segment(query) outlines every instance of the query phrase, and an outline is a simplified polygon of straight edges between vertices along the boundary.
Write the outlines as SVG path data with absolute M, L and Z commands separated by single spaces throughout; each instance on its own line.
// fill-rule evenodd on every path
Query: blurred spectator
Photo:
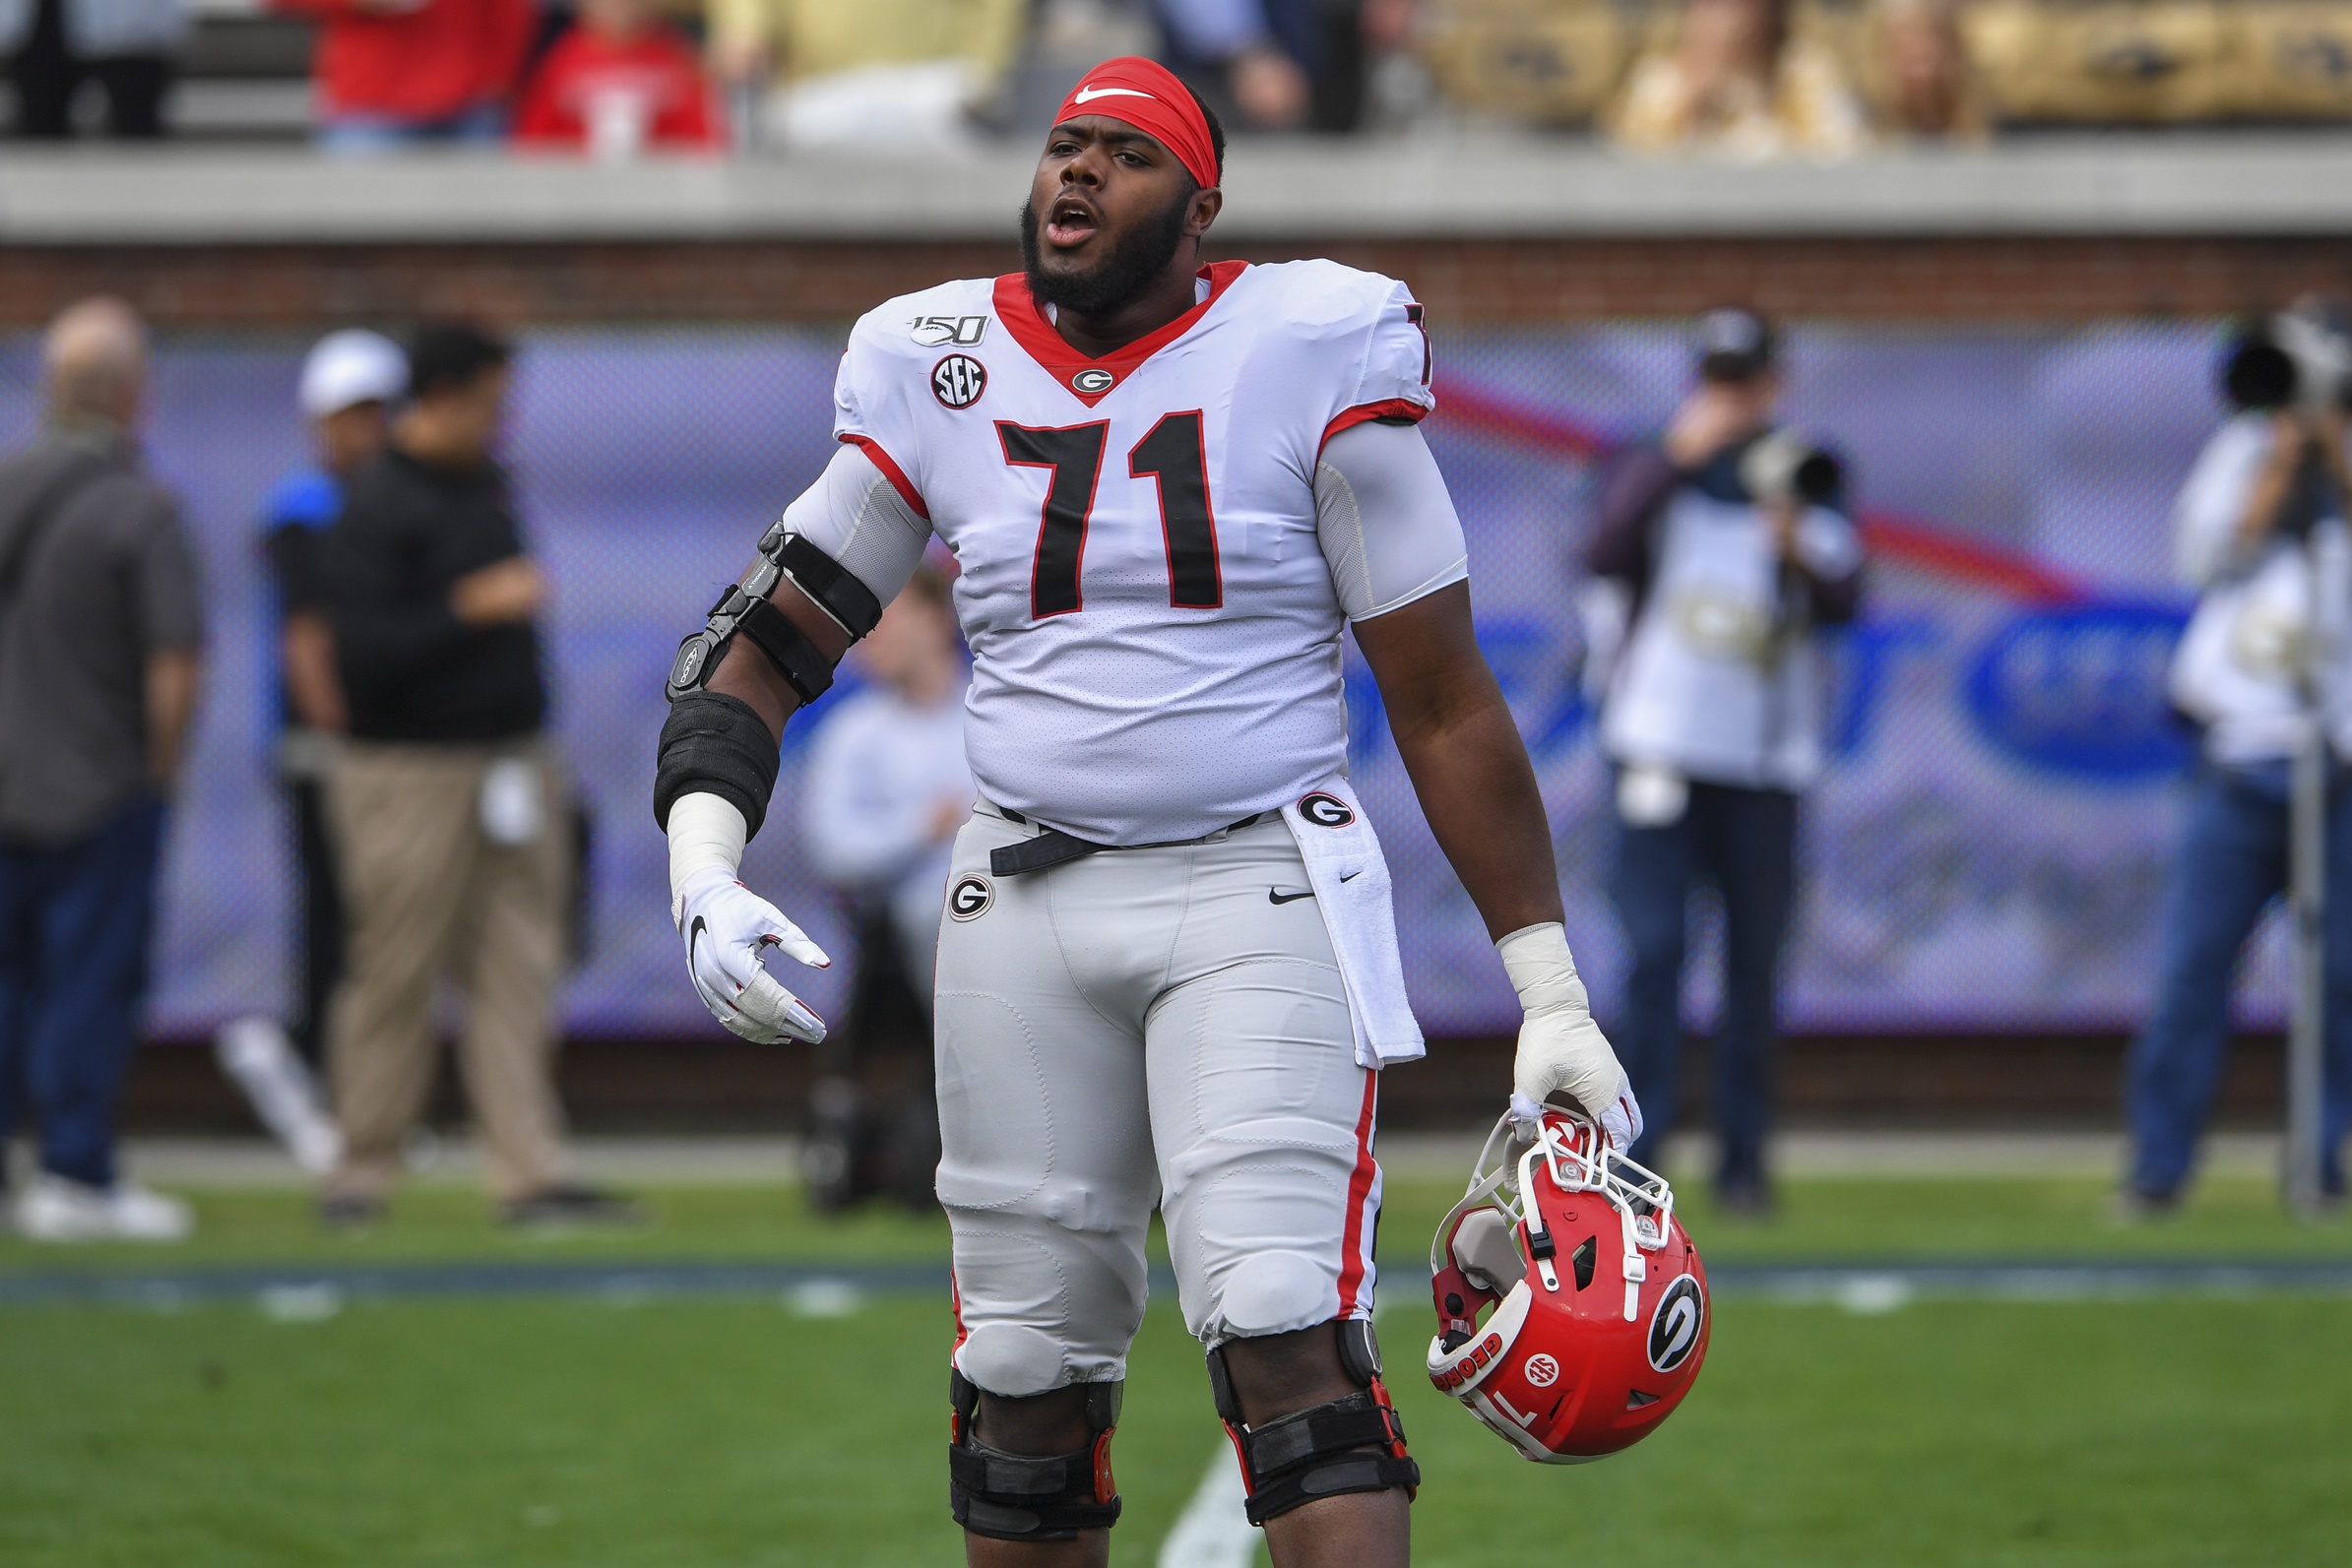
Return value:
M 1319 0 L 1157 0 L 1157 9 L 1168 37 L 1170 63 L 1222 116 L 1233 115 L 1240 125 L 1267 130 L 1291 129 L 1306 123 L 1315 94 L 1311 68 L 1320 59 L 1325 41 Z M 1359 8 L 1353 0 L 1342 0 L 1332 7 L 1354 25 Z
M 445 977 L 467 1002 L 458 1054 L 470 1098 L 488 1144 L 487 1183 L 510 1224 L 630 1219 L 631 1206 L 571 1180 L 552 1077 L 551 992 L 562 961 L 572 846 L 555 825 L 563 802 L 556 758 L 540 734 L 547 705 L 535 619 L 544 597 L 541 576 L 525 556 L 504 476 L 491 455 L 510 383 L 507 345 L 469 326 L 440 324 L 419 333 L 411 355 L 410 398 L 381 456 L 354 474 L 319 564 L 347 704 L 350 737 L 330 779 L 329 803 L 350 926 L 347 973 L 335 1003 L 329 1053 L 344 1158 L 327 1182 L 321 1215 L 336 1226 L 373 1221 L 399 1171 L 403 1141 L 422 1108 L 438 1057 L 434 982 Z
M 832 0 L 710 0 L 708 23 L 714 70 L 728 87 L 748 101 L 743 116 L 764 140 L 795 148 L 857 146 L 908 151 L 965 146 L 972 141 L 971 112 L 994 94 L 1020 44 L 1027 22 L 1027 0 L 862 0 L 855 6 Z
M 1987 132 L 1986 113 L 1959 29 L 1957 0 L 1883 0 L 1876 10 L 1876 76 L 1875 91 L 1880 127 L 1895 138 L 1983 140 Z
M 518 114 L 515 137 L 525 145 L 585 151 L 602 158 L 624 159 L 647 150 L 716 151 L 726 146 L 725 117 L 692 44 L 664 16 L 655 0 L 582 0 L 577 23 L 559 37 L 532 75 Z
M 277 10 L 317 19 L 320 29 L 313 74 L 319 143 L 330 151 L 366 155 L 431 142 L 489 143 L 504 138 L 510 101 L 538 24 L 535 0 L 269 0 Z
M 1620 588 L 1623 642 L 1610 673 L 1599 738 L 1619 771 L 1620 859 L 1612 891 L 1632 952 L 1625 1015 L 1615 1038 L 1648 1121 L 1632 1158 L 1649 1162 L 1677 1120 L 1688 896 L 1694 881 L 1711 882 L 1723 899 L 1725 973 L 1714 1048 L 1718 1189 L 1727 1208 L 1757 1213 L 1769 1203 L 1762 1153 L 1771 1113 L 1778 968 L 1793 898 L 1798 797 L 1821 767 L 1813 628 L 1852 619 L 1859 601 L 1862 556 L 1834 465 L 1769 423 L 1779 391 L 1770 329 L 1748 311 L 1720 310 L 1705 317 L 1698 384 L 1659 442 L 1626 452 L 1604 478 L 1590 570 Z
M 1637 59 L 1611 120 L 1610 131 L 1620 146 L 1640 153 L 1700 152 L 1753 161 L 1792 156 L 1838 157 L 1859 150 L 1865 138 L 1863 110 L 1834 56 L 1816 41 L 1791 33 L 1789 0 L 1687 0 L 1670 43 Z
M 122 1180 L 115 1161 L 114 1117 L 144 992 L 165 804 L 182 757 L 199 677 L 201 612 L 196 571 L 173 498 L 140 472 L 135 437 L 147 382 L 144 325 L 122 301 L 95 297 L 69 307 L 52 323 L 42 348 L 49 429 L 31 449 L 0 465 L 0 1149 L 14 1126 L 21 1095 L 29 1091 L 40 1140 L 40 1173 L 13 1207 L 18 1230 L 35 1240 L 178 1240 L 191 1228 L 186 1206 Z
M 1471 114 L 1558 126 L 1594 123 L 1606 115 L 1637 48 L 1658 31 L 1646 7 L 1638 10 L 1600 0 L 1426 0 L 1412 30 L 1436 85 L 1456 107 Z M 1381 73 L 1405 85 L 1397 65 L 1383 62 Z
M 921 570 L 853 657 L 875 683 L 847 698 L 826 721 L 811 746 L 802 822 L 816 871 L 859 901 L 886 906 L 909 974 L 927 1009 L 947 866 L 956 831 L 969 816 L 974 790 L 964 756 L 963 702 L 967 673 L 946 581 L 927 567 Z
M 173 60 L 189 30 L 182 0 L 11 0 L 0 4 L 0 53 L 9 56 L 9 74 L 17 93 L 17 134 L 28 138 L 60 139 L 71 137 L 73 100 L 85 83 L 95 83 L 105 94 L 105 131 L 111 137 L 141 139 L 164 135 L 161 106 L 171 81 Z
M 2325 1084 L 2321 1191 L 2339 1202 L 2345 1189 L 2339 1147 L 2352 1121 L 2352 778 L 2341 765 L 2352 756 L 2352 550 L 2347 538 L 2346 390 L 2352 379 L 2352 338 L 2341 321 L 2309 306 L 2278 320 L 2236 354 L 2227 383 L 2239 409 L 2207 442 L 2175 503 L 2176 562 L 2201 596 L 2170 673 L 2173 702 L 2202 727 L 2201 749 L 2169 889 L 2156 1007 L 2130 1057 L 2127 1097 L 2135 1150 L 2120 1203 L 2126 1216 L 2165 1211 L 2179 1204 L 2226 1056 L 2230 993 L 2239 956 L 2266 907 L 2288 885 L 2291 760 L 2317 721 L 2332 749 L 2333 770 L 2325 828 Z
M 912 1206 L 929 1209 L 938 1155 L 937 1112 L 929 1067 L 931 995 L 943 897 L 954 835 L 969 816 L 975 792 L 963 750 L 963 705 L 968 672 L 945 579 L 922 568 L 852 658 L 875 683 L 847 698 L 817 732 L 805 774 L 802 828 L 816 871 L 841 888 L 860 936 L 859 962 L 847 1025 L 821 1048 L 826 1079 L 811 1098 L 818 1114 L 808 1163 L 812 1192 L 822 1208 L 837 1209 L 874 1190 L 890 1190 Z
M 354 329 L 332 333 L 314 345 L 301 368 L 296 401 L 310 428 L 316 460 L 285 475 L 263 502 L 262 530 L 279 611 L 265 667 L 274 672 L 277 703 L 276 764 L 293 823 L 293 858 L 300 909 L 293 958 L 294 993 L 286 1021 L 252 1014 L 223 1025 L 215 1042 L 221 1064 L 303 1169 L 322 1176 L 340 1159 L 340 1134 L 323 1110 L 313 1068 L 324 1058 L 327 1007 L 343 969 L 345 923 L 327 812 L 327 780 L 348 717 L 319 581 L 317 556 L 322 538 L 340 518 L 347 482 L 379 455 L 386 441 L 390 405 L 407 390 L 407 361 L 399 346 L 377 333 Z
M 315 442 L 316 461 L 284 476 L 265 502 L 262 528 L 280 609 L 280 766 L 297 826 L 297 861 L 302 887 L 303 961 L 291 1034 L 303 1057 L 321 1060 L 328 999 L 341 972 L 344 941 L 341 900 L 325 814 L 325 781 L 334 746 L 349 726 L 316 559 L 323 537 L 342 515 L 346 485 L 379 456 L 386 442 L 391 407 L 408 389 L 408 360 L 398 345 L 377 333 L 355 329 L 333 333 L 314 346 L 304 364 L 296 396 Z

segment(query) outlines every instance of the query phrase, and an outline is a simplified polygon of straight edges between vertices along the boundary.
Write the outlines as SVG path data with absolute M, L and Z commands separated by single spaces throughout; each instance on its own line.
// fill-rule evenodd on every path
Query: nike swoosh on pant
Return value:
M 1277 906 L 1314 897 L 1311 890 L 1298 893 L 1286 894 L 1269 888 L 1269 902 Z

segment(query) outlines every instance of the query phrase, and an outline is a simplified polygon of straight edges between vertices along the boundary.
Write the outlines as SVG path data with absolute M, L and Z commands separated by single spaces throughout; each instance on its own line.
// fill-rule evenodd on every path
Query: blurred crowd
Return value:
M 1403 133 L 1436 125 L 1491 122 L 1589 131 L 1636 153 L 1707 152 L 1737 158 L 1842 156 L 1875 143 L 1981 139 L 2010 126 L 2312 122 L 2352 118 L 2352 0 L 254 0 L 254 10 L 222 11 L 219 0 L 0 0 L 0 34 L 19 136 L 62 138 L 85 126 L 129 139 L 166 135 L 168 95 L 211 30 L 308 27 L 312 131 L 324 147 L 356 154 L 431 142 L 494 143 L 621 159 L 648 151 L 711 154 L 861 147 L 904 155 L 1036 133 L 1089 64 L 1116 53 L 1153 53 L 1177 70 L 1230 125 L 1262 133 Z

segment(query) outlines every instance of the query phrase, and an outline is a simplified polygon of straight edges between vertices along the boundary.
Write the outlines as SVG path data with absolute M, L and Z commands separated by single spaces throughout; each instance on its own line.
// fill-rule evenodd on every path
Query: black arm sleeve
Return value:
M 673 702 L 660 737 L 654 803 L 655 819 L 665 832 L 671 806 L 683 794 L 706 791 L 727 800 L 743 814 L 748 837 L 755 837 L 761 828 L 781 766 L 778 742 L 753 708 L 736 697 L 705 691 L 685 692 Z

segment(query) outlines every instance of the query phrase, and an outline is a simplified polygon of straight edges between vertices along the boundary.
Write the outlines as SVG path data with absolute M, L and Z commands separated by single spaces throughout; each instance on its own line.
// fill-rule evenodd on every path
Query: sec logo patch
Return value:
M 1558 1379 L 1559 1367 L 1555 1357 L 1545 1353 L 1539 1353 L 1528 1358 L 1523 1367 L 1523 1375 L 1530 1385 L 1537 1388 L 1549 1387 Z
M 960 922 L 977 918 L 991 906 L 993 895 L 992 886 L 986 878 L 976 874 L 960 878 L 951 886 L 947 901 L 947 912 L 951 918 Z
M 1098 368 L 1090 368 L 1077 373 L 1070 379 L 1073 389 L 1083 394 L 1091 395 L 1108 391 L 1115 383 L 1115 377 L 1112 372 Z
M 1303 797 L 1299 803 L 1300 814 L 1308 822 L 1317 826 L 1333 829 L 1344 828 L 1356 822 L 1355 812 L 1343 800 L 1329 793 L 1317 791 Z
M 985 391 L 987 377 L 985 366 L 971 355 L 951 354 L 940 360 L 931 373 L 931 387 L 935 397 L 942 406 L 951 409 L 966 408 L 978 402 Z

